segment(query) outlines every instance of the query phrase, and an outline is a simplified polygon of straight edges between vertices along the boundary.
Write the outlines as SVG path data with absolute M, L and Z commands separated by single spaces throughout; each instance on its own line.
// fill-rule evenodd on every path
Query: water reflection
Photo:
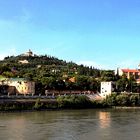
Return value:
M 0 140 L 80 140 L 91 140 L 95 139 L 96 140 L 100 139 L 101 140 L 122 140 L 129 140 L 133 139 L 137 140 L 140 136 L 139 132 L 140 128 L 140 110 L 135 111 L 133 110 L 126 111 L 124 110 L 120 112 L 121 111 L 113 110 L 71 110 L 67 111 L 57 111 L 35 112 L 13 113 L 1 113 L 0 116 Z
M 101 112 L 103 111 L 99 112 L 99 119 L 100 127 L 102 128 L 106 128 L 110 126 L 110 120 L 111 122 L 110 117 L 110 112 Z
M 13 138 L 14 140 L 14 138 L 22 140 L 24 139 L 24 133 L 27 133 L 25 132 L 26 130 L 26 119 L 25 121 L 24 117 L 19 117 L 15 119 L 14 119 L 9 122 L 7 127 L 8 127 L 6 134 L 10 136 L 9 137 L 12 139 Z

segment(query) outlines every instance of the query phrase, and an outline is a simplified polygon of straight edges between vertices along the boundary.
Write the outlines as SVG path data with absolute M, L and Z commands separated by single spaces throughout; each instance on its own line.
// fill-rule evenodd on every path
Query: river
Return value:
M 0 140 L 140 140 L 140 109 L 115 109 L 117 110 L 112 109 L 102 110 L 91 109 L 89 110 L 73 110 L 51 111 L 29 112 L 2 113 L 0 113 Z

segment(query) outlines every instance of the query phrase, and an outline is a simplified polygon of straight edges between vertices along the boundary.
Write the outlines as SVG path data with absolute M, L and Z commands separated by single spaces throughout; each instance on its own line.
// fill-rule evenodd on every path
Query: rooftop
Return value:
M 132 73 L 136 72 L 140 72 L 140 70 L 136 69 L 122 69 L 123 72 L 134 72 Z

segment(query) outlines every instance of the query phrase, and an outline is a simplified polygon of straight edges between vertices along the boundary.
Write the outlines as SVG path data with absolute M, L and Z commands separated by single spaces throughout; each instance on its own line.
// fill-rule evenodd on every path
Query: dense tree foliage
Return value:
M 128 79 L 125 75 L 121 76 L 115 75 L 114 71 L 112 70 L 100 70 L 93 67 L 89 67 L 81 65 L 77 65 L 76 63 L 63 61 L 57 58 L 46 55 L 36 56 L 24 56 L 18 55 L 20 56 L 11 56 L 5 57 L 4 61 L 0 61 L 0 75 L 8 78 L 13 77 L 25 78 L 36 82 L 36 91 L 39 92 L 44 93 L 44 91 L 48 89 L 59 90 L 85 90 L 100 91 L 100 82 L 103 81 L 112 81 L 116 83 L 115 91 L 120 92 L 140 92 L 140 85 L 136 84 L 136 80 L 135 82 L 133 75 Z M 21 63 L 21 61 L 23 61 L 26 60 L 26 63 Z M 73 78 L 73 81 L 69 80 Z
M 140 98 L 139 94 L 113 94 L 109 96 L 104 100 L 101 102 L 103 103 L 107 106 L 111 106 L 109 107 L 116 106 L 140 106 Z
M 13 77 L 25 78 L 29 80 L 32 80 L 36 82 L 36 89 L 40 90 L 40 87 L 44 89 L 42 92 L 46 89 L 51 89 L 56 90 L 54 89 L 61 90 L 65 90 L 63 89 L 72 90 L 74 89 L 79 90 L 97 90 L 98 88 L 97 82 L 96 78 L 100 77 L 100 70 L 97 69 L 93 67 L 86 67 L 82 65 L 77 65 L 76 63 L 63 61 L 58 59 L 57 58 L 45 55 L 43 56 L 32 56 L 34 57 L 23 56 L 19 55 L 21 56 L 10 56 L 6 57 L 3 61 L 0 61 L 0 74 L 3 76 L 8 78 Z M 76 79 L 74 81 L 70 81 L 71 77 Z M 23 61 L 26 60 L 26 63 L 22 63 L 19 61 Z

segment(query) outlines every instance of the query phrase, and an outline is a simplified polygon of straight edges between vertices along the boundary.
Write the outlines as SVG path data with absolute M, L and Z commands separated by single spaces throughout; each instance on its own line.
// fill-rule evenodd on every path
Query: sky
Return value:
M 35 54 L 42 55 L 47 54 L 68 61 L 72 61 L 78 64 L 83 64 L 87 66 L 92 66 L 101 69 L 116 69 L 117 67 L 122 68 L 137 68 L 140 61 L 140 0 L 0 0 L 0 59 L 2 59 L 6 56 L 17 55 L 21 54 L 31 49 Z

